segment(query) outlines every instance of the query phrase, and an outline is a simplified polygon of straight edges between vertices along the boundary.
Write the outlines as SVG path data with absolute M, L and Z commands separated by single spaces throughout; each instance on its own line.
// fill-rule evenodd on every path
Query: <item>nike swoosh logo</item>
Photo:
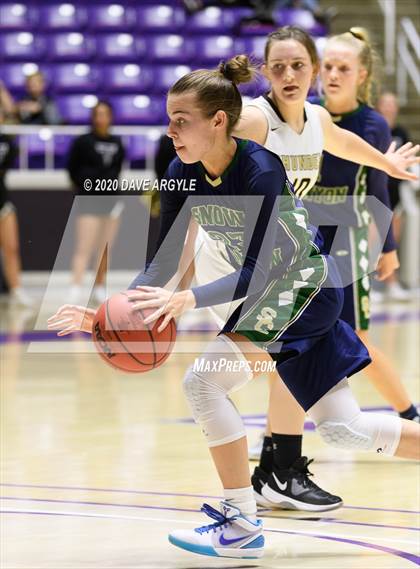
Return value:
M 224 538 L 224 536 L 222 533 L 219 540 L 221 545 L 228 545 L 239 542 L 240 541 L 244 539 L 249 537 L 249 535 L 244 536 L 237 538 L 232 539 L 228 539 Z
M 287 487 L 287 482 L 283 483 L 280 482 L 276 476 L 274 472 L 273 475 L 273 476 L 277 484 L 281 491 L 285 491 Z

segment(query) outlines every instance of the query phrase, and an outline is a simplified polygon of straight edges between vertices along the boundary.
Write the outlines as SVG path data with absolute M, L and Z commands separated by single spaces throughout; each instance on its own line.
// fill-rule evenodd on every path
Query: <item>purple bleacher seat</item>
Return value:
M 64 168 L 67 166 L 70 147 L 75 137 L 68 135 L 56 135 L 54 138 L 54 156 L 55 168 Z
M 237 12 L 232 10 L 225 9 L 215 6 L 210 6 L 188 17 L 187 21 L 187 25 L 189 32 L 194 34 L 201 33 L 227 34 L 231 33 L 237 22 Z
M 179 78 L 188 73 L 192 70 L 191 67 L 184 65 L 160 65 L 153 67 L 154 71 L 153 90 L 160 93 L 166 93 L 169 89 Z
M 202 63 L 206 65 L 213 65 L 217 63 L 221 60 L 226 60 L 238 53 L 244 53 L 244 48 L 243 41 L 240 39 L 234 41 L 232 37 L 227 35 L 223 35 L 219 36 L 206 36 L 195 39 L 195 51 L 197 59 Z
M 126 152 L 126 157 L 130 164 L 131 168 L 145 168 L 145 160 L 147 155 L 154 156 L 157 148 L 157 143 L 161 133 L 150 132 L 150 135 L 143 134 L 135 135 L 131 135 L 127 137 L 124 137 Z
M 276 11 L 274 15 L 276 22 L 279 26 L 290 25 L 301 27 L 312 35 L 326 35 L 327 31 L 325 27 L 318 23 L 316 21 L 312 13 L 307 10 L 299 9 L 288 9 L 286 10 Z
M 146 139 L 145 135 L 137 135 L 128 137 L 128 143 L 125 148 L 126 148 L 126 157 L 129 162 L 135 162 L 144 160 L 146 155 Z
M 4 31 L 6 30 L 29 31 L 35 26 L 37 25 L 38 18 L 38 14 L 36 10 L 22 3 L 7 3 L 0 6 L 0 30 Z
M 108 64 L 106 67 L 106 72 L 104 75 L 105 82 L 104 87 L 107 92 L 118 92 L 137 93 L 148 92 L 154 81 L 154 69 L 150 67 L 141 65 L 135 63 L 121 64 Z
M 147 54 L 148 60 L 155 62 L 170 62 L 183 64 L 189 62 L 195 54 L 194 51 L 194 46 L 192 42 L 189 38 L 185 38 L 180 35 L 169 34 L 171 35 L 156 35 L 148 39 L 147 42 L 148 47 Z
M 275 19 L 277 23 L 273 24 L 256 22 L 253 23 L 249 22 L 245 23 L 244 21 L 240 26 L 240 20 L 243 18 L 252 18 L 255 14 L 253 10 L 241 8 L 238 8 L 235 10 L 237 19 L 237 27 L 236 27 L 238 35 L 242 37 L 251 36 L 261 36 L 266 38 L 267 35 L 273 31 L 278 27 L 282 25 L 281 22 L 281 13 L 279 10 Z
M 264 54 L 265 46 L 267 39 L 267 35 L 261 36 L 243 37 L 242 44 L 246 54 L 254 57 L 259 62 L 264 62 Z M 235 44 L 236 52 L 239 53 L 237 46 L 239 44 Z
M 82 34 L 78 32 L 71 32 L 69 33 L 61 33 L 48 36 L 48 51 L 49 59 L 53 61 L 88 61 L 95 55 L 96 49 L 95 39 L 91 36 Z
M 19 140 L 25 139 L 24 144 L 28 152 L 28 164 L 29 168 L 45 168 L 49 163 L 46 156 L 46 151 L 51 148 L 53 163 L 55 168 L 66 168 L 70 146 L 75 136 L 63 135 L 59 135 L 53 136 L 48 127 L 40 127 L 39 133 L 19 136 Z
M 97 57 L 102 60 L 112 61 L 137 62 L 142 59 L 143 59 L 146 53 L 146 43 L 144 39 L 136 37 L 128 33 L 115 33 L 111 34 L 102 34 L 97 36 Z
M 43 30 L 54 31 L 80 31 L 86 25 L 88 17 L 86 9 L 78 4 L 64 3 L 49 5 L 44 5 L 40 10 L 40 25 Z
M 115 124 L 149 124 L 158 125 L 164 123 L 166 115 L 165 97 L 155 97 L 143 94 L 136 95 L 124 95 L 111 97 L 111 101 L 114 111 L 114 120 Z
M 58 134 L 60 135 L 55 135 L 54 140 L 54 149 L 56 154 L 62 155 L 67 153 L 74 139 L 74 135 L 64 135 Z
M 102 88 L 101 81 L 102 71 L 97 64 L 93 64 L 81 63 L 71 63 L 57 64 L 50 67 L 52 73 L 54 89 L 59 92 L 67 93 L 76 92 L 95 92 Z
M 31 60 L 38 61 L 44 55 L 45 49 L 45 39 L 30 32 L 16 32 L 14 33 L 5 33 L 0 34 L 0 57 L 3 61 L 12 60 L 26 61 Z
M 136 29 L 141 31 L 169 33 L 175 33 L 182 29 L 186 23 L 185 11 L 180 7 L 165 5 L 163 1 L 161 5 L 147 6 L 142 6 L 137 9 L 137 24 Z M 188 19 L 187 21 L 188 28 L 190 32 L 191 30 Z
M 117 3 L 113 4 L 92 6 L 89 9 L 89 28 L 92 30 L 106 30 L 125 31 L 130 30 L 136 25 L 136 18 L 135 9 Z
M 89 124 L 90 120 L 91 110 L 97 101 L 97 96 L 90 94 L 73 94 L 71 95 L 64 95 L 57 99 L 57 103 L 62 117 L 65 122 L 71 124 Z
M 253 98 L 257 97 L 264 93 L 267 93 L 270 89 L 270 85 L 269 83 L 262 74 L 257 74 L 255 78 L 252 82 L 241 84 L 239 85 L 239 89 L 242 95 L 244 95 L 248 97 Z

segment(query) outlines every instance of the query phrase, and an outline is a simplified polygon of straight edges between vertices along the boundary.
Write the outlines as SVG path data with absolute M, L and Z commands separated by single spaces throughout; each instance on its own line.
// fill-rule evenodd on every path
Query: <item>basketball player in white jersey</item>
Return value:
M 261 70 L 271 84 L 270 92 L 250 102 L 244 109 L 235 133 L 238 137 L 253 140 L 280 156 L 298 197 L 303 198 L 315 184 L 318 177 L 323 149 L 341 158 L 383 170 L 390 175 L 397 170 L 397 177 L 410 178 L 410 174 L 402 171 L 418 150 L 408 145 L 396 153 L 392 151 L 382 154 L 359 137 L 334 125 L 328 112 L 320 106 L 309 103 L 306 98 L 319 69 L 318 55 L 312 38 L 299 28 L 285 27 L 269 35 L 265 51 L 265 62 Z M 253 479 L 257 500 L 261 505 L 274 505 L 262 497 L 262 488 L 269 479 L 266 473 L 272 472 L 274 463 L 277 473 L 281 472 L 281 488 L 276 487 L 277 503 L 289 507 L 312 511 L 330 510 L 343 504 L 340 498 L 324 491 L 309 479 L 308 460 L 301 456 L 302 435 L 305 414 L 275 372 L 271 380 L 270 405 L 284 409 L 287 404 L 288 413 L 276 413 L 276 425 L 270 425 L 273 436 L 265 436 L 260 465 L 256 470 Z M 204 231 L 192 224 L 184 254 L 194 256 L 195 278 L 198 285 L 210 282 L 235 269 L 221 258 L 220 250 L 224 245 L 211 239 Z M 211 309 L 217 323 L 224 322 L 237 306 L 237 302 L 230 305 L 215 305 Z

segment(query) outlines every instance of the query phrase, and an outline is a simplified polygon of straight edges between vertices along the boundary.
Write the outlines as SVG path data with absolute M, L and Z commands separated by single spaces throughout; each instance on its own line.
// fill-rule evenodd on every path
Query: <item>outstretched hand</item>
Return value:
M 62 336 L 81 331 L 91 333 L 92 329 L 93 319 L 95 315 L 95 310 L 86 307 L 66 304 L 60 307 L 55 314 L 47 320 L 49 330 L 58 330 L 57 335 Z
M 408 168 L 412 165 L 420 163 L 420 157 L 417 155 L 420 149 L 420 145 L 413 145 L 410 141 L 396 150 L 396 143 L 392 142 L 385 155 L 388 161 L 389 167 L 387 173 L 392 177 L 405 180 L 417 180 L 417 176 L 413 173 L 408 171 Z

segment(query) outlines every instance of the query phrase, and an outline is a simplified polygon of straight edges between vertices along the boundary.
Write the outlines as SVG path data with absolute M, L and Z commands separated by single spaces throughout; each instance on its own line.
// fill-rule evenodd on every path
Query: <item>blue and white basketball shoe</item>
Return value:
M 245 517 L 238 509 L 226 502 L 221 502 L 221 512 L 206 504 L 200 510 L 216 521 L 212 524 L 189 530 L 175 530 L 169 534 L 168 539 L 173 545 L 194 553 L 211 556 L 250 559 L 262 557 L 264 552 L 264 542 L 262 521 L 258 520 L 254 522 Z

